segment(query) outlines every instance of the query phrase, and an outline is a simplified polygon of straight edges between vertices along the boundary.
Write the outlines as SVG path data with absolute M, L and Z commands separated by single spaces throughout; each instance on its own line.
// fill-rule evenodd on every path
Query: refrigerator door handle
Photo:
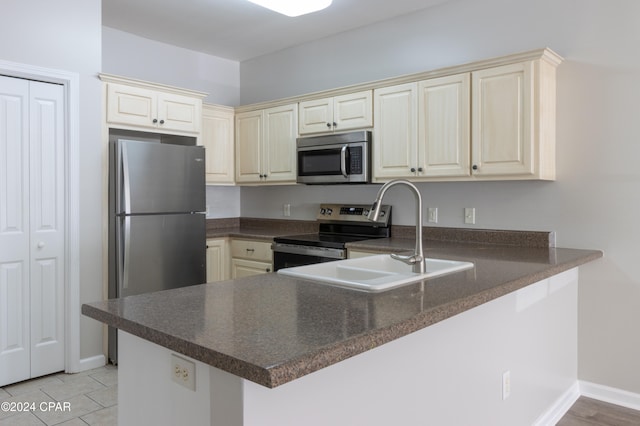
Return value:
M 122 188 L 122 200 L 120 200 L 122 204 L 120 211 L 126 214 L 131 214 L 130 208 L 131 204 L 130 203 L 131 200 L 130 189 L 129 158 L 128 160 L 127 146 L 124 142 L 120 144 L 121 154 L 122 180 L 120 188 Z
M 121 290 L 128 289 L 130 257 L 130 246 L 131 234 L 130 236 L 131 219 L 129 216 L 119 217 L 120 223 L 119 230 L 116 235 L 117 239 L 117 254 L 118 252 L 117 266 L 118 282 L 120 283 L 118 291 L 118 297 L 122 297 Z
M 124 251 L 123 256 L 123 271 L 122 280 L 123 290 L 128 288 L 129 275 L 130 255 L 130 244 L 131 238 L 130 231 L 131 223 L 131 218 L 127 216 L 124 219 L 124 242 L 123 246 Z

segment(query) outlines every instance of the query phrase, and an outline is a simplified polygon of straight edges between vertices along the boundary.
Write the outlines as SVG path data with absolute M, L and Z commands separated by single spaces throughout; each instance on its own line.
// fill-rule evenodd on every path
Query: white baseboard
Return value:
M 577 401 L 580 396 L 580 391 L 579 382 L 576 382 L 555 401 L 549 409 L 540 416 L 538 418 L 533 424 L 533 426 L 553 426 L 566 414 L 573 404 Z
M 71 372 L 69 373 L 74 373 L 88 370 L 104 366 L 106 363 L 106 359 L 104 355 L 97 355 L 95 356 L 81 359 L 79 362 L 79 370 Z
M 578 381 L 572 386 L 545 411 L 533 424 L 535 426 L 553 426 L 565 415 L 581 395 L 590 398 L 640 411 L 640 394 L 606 386 L 584 381 Z
M 583 396 L 610 403 L 622 406 L 636 410 L 640 410 L 640 394 L 606 386 L 584 381 L 578 381 L 581 396 Z

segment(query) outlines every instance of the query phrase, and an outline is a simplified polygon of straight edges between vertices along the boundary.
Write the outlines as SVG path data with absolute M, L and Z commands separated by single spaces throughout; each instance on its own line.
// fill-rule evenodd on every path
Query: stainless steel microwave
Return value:
M 309 184 L 369 183 L 371 179 L 371 131 L 357 131 L 355 132 L 343 133 L 310 137 L 302 137 L 297 139 L 297 183 Z

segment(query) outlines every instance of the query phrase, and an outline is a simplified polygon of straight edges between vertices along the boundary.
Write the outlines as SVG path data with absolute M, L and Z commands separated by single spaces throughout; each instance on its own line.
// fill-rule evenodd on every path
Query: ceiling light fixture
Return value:
M 327 8 L 332 2 L 332 0 L 248 0 L 251 2 L 287 16 L 294 17 L 318 11 Z

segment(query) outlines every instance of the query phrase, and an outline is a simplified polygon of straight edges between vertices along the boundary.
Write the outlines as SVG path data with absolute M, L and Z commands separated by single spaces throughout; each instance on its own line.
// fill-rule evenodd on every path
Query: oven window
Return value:
M 341 160 L 341 153 L 340 149 L 326 149 L 322 150 L 298 151 L 298 176 L 342 175 L 340 168 Z

